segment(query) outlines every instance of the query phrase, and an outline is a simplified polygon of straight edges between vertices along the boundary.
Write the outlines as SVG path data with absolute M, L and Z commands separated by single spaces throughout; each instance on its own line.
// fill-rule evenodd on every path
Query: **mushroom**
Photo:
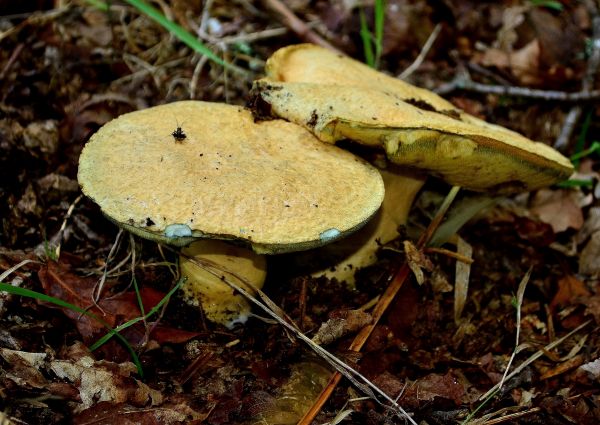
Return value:
M 179 260 L 179 264 L 181 275 L 186 276 L 187 280 L 182 286 L 184 298 L 188 304 L 201 307 L 204 314 L 211 321 L 222 324 L 229 328 L 246 322 L 250 314 L 250 305 L 244 296 L 235 292 L 221 280 L 220 275 L 252 294 L 263 287 L 267 273 L 265 256 L 257 253 L 246 247 L 236 245 L 220 240 L 201 240 L 192 243 L 187 247 L 183 248 Z
M 267 78 L 255 82 L 254 91 L 264 109 L 273 115 L 304 126 L 323 141 L 333 143 L 339 140 L 348 139 L 364 144 L 383 148 L 392 163 L 425 170 L 444 179 L 451 184 L 479 191 L 509 192 L 536 189 L 568 178 L 573 173 L 573 167 L 569 160 L 547 145 L 532 141 L 515 132 L 470 116 L 435 94 L 374 70 L 361 63 L 314 45 L 304 44 L 279 49 L 267 62 Z
M 412 201 L 423 183 L 423 172 L 440 176 L 450 183 L 474 190 L 502 192 L 532 189 L 568 178 L 574 169 L 567 159 L 548 146 L 530 141 L 517 133 L 481 120 L 465 113 L 434 93 L 388 76 L 352 59 L 311 44 L 299 44 L 280 49 L 267 61 L 266 78 L 255 82 L 253 104 L 257 117 L 276 116 L 303 125 L 323 141 L 331 143 L 344 139 L 383 149 L 390 161 L 399 165 L 382 171 L 386 188 L 385 200 L 379 215 L 357 234 L 321 249 L 326 255 L 335 252 L 338 256 L 335 267 L 325 266 L 313 276 L 323 275 L 352 283 L 354 270 L 373 263 L 380 244 L 386 243 L 398 236 L 397 227 L 405 222 Z
M 250 111 L 240 107 L 206 102 L 184 101 L 154 107 L 120 116 L 102 127 L 85 146 L 80 157 L 78 178 L 83 192 L 97 203 L 105 215 L 120 226 L 144 238 L 177 246 L 186 246 L 195 241 L 214 239 L 235 242 L 259 254 L 270 254 L 303 250 L 330 243 L 362 227 L 380 207 L 384 193 L 382 178 L 375 168 L 362 159 L 334 146 L 323 144 L 300 126 L 280 120 L 255 123 Z M 190 255 L 213 255 L 202 260 L 211 264 L 220 263 L 229 276 L 240 272 L 232 266 L 242 260 L 254 267 L 253 278 L 240 276 L 242 280 L 252 280 L 259 287 L 264 279 L 264 262 L 249 252 L 234 252 L 222 247 L 193 245 L 183 251 Z M 210 319 L 230 325 L 242 319 L 248 307 L 235 296 L 230 304 L 216 310 L 204 303 Z M 191 278 L 185 289 L 187 295 L 198 292 Z M 182 273 L 197 276 L 183 260 Z M 177 122 L 183 122 L 186 126 L 176 129 L 178 138 L 172 133 Z M 230 296 L 233 291 L 227 287 L 223 291 Z M 214 292 L 203 298 L 214 298 Z

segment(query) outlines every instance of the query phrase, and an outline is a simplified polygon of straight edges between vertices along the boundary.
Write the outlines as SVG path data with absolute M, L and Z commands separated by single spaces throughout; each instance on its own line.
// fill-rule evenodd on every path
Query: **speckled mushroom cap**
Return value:
M 492 190 L 501 191 L 528 190 L 551 184 L 569 177 L 573 170 L 571 163 L 558 152 L 546 145 L 534 142 L 513 131 L 491 124 L 465 113 L 437 95 L 376 71 L 357 61 L 310 44 L 302 44 L 279 49 L 267 62 L 267 78 L 255 82 L 254 93 L 259 100 L 255 102 L 258 114 L 277 116 L 304 126 L 323 141 L 332 142 L 342 139 L 351 139 L 357 142 L 384 148 L 390 160 L 399 164 L 427 170 L 453 184 L 476 190 Z
M 163 105 L 123 115 L 103 126 L 87 143 L 80 157 L 78 178 L 83 192 L 97 203 L 108 217 L 129 230 L 144 237 L 183 246 L 198 238 L 236 239 L 246 242 L 257 252 L 269 253 L 294 251 L 323 245 L 359 228 L 376 212 L 382 202 L 384 191 L 382 179 L 377 170 L 364 161 L 337 147 L 323 144 L 307 131 L 294 124 L 279 120 L 255 123 L 250 112 L 244 108 L 216 103 L 186 101 Z M 172 134 L 176 127 L 180 122 L 186 138 L 177 142 Z

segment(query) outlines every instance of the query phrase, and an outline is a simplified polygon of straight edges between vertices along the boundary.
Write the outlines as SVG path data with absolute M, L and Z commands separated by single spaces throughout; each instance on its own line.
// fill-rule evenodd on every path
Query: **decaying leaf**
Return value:
M 406 260 L 418 283 L 421 285 L 424 283 L 425 279 L 423 272 L 423 268 L 427 271 L 433 270 L 433 265 L 429 259 L 422 251 L 418 250 L 412 242 L 406 240 L 403 241 L 405 254 L 406 254 Z
M 579 272 L 584 275 L 595 276 L 600 275 L 600 231 L 594 233 L 589 240 L 581 252 L 579 260 Z
M 113 403 L 123 403 L 127 402 L 139 406 L 152 406 L 160 404 L 163 399 L 162 393 L 129 376 L 137 370 L 133 363 L 123 363 L 119 364 L 103 361 L 95 361 L 90 357 L 83 357 L 76 361 L 68 360 L 55 360 L 50 362 L 49 367 L 59 378 L 65 379 L 78 387 L 81 400 L 80 410 L 88 408 L 98 402 L 105 401 Z
M 45 388 L 48 383 L 46 379 L 40 371 L 47 357 L 47 353 L 36 353 L 12 350 L 5 348 L 0 348 L 0 356 L 8 363 L 9 367 L 7 371 L 1 371 L 0 376 L 11 380 L 18 385 L 31 388 Z
M 596 380 L 600 378 L 600 359 L 596 359 L 596 360 L 587 363 L 580 366 L 579 365 L 579 370 L 583 371 L 583 372 L 587 373 L 592 380 Z
M 372 316 L 368 313 L 362 310 L 345 310 L 335 317 L 322 324 L 317 333 L 313 336 L 312 341 L 319 345 L 326 345 L 337 340 L 345 335 L 359 330 L 372 322 Z
M 407 408 L 414 409 L 431 402 L 437 397 L 453 401 L 457 405 L 461 403 L 462 398 L 466 390 L 464 384 L 454 375 L 450 372 L 444 375 L 438 374 L 430 374 L 413 382 L 408 381 L 404 382 L 388 372 L 385 372 L 374 379 L 374 383 L 377 385 L 391 397 L 399 397 L 398 402 Z
M 208 414 L 200 413 L 192 409 L 189 404 L 185 402 L 175 403 L 166 403 L 157 407 L 138 407 L 125 403 L 119 403 L 115 404 L 107 402 L 99 402 L 93 406 L 82 411 L 73 418 L 73 425 L 113 425 L 118 423 L 120 425 L 164 425 L 190 423 L 192 421 L 203 422 L 208 416 Z
M 555 190 L 543 189 L 538 191 L 533 201 L 532 212 L 539 217 L 542 221 L 551 225 L 555 233 L 561 232 L 571 228 L 577 230 L 581 228 L 584 223 L 583 214 L 581 209 L 583 200 L 582 201 L 580 192 L 569 190 Z
M 551 308 L 555 308 L 559 306 L 567 306 L 573 303 L 577 297 L 588 297 L 590 293 L 585 284 L 574 276 L 568 275 L 558 281 L 558 290 L 550 304 Z

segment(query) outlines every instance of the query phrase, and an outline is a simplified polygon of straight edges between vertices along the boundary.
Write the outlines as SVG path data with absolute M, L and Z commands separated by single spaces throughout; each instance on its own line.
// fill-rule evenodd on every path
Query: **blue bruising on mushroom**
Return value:
M 338 229 L 334 228 L 330 228 L 320 233 L 319 238 L 321 242 L 326 243 L 333 240 L 337 238 L 341 235 L 341 233 Z
M 192 229 L 188 225 L 182 224 L 171 224 L 165 228 L 164 235 L 169 238 L 188 237 L 192 236 Z

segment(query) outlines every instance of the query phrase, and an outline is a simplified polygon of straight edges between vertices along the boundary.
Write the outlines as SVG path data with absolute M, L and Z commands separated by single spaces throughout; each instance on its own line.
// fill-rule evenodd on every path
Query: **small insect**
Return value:
M 186 139 L 187 136 L 180 125 L 177 122 L 177 125 L 176 130 L 171 133 L 174 138 L 176 142 L 181 142 Z

